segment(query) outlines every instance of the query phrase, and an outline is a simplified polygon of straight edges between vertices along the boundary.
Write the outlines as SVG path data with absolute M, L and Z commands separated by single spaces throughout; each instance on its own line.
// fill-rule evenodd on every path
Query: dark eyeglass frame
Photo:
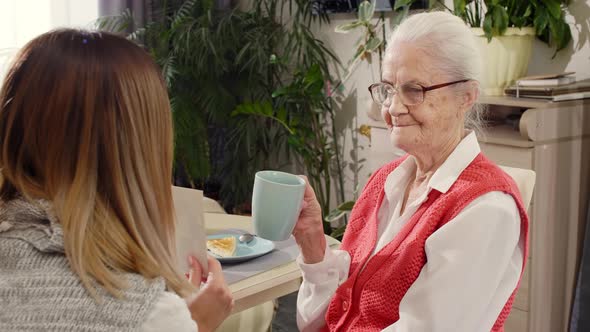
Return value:
M 429 91 L 438 89 L 455 84 L 462 83 L 470 81 L 469 79 L 462 79 L 464 80 L 459 80 L 430 86 L 426 87 L 422 85 L 415 83 L 406 83 L 401 85 L 412 85 L 421 88 L 422 92 L 422 97 L 420 102 L 413 104 L 409 104 L 402 102 L 405 106 L 413 106 L 421 104 L 425 99 L 425 93 Z M 380 82 L 369 85 L 368 89 L 374 102 L 380 105 L 385 104 L 377 101 L 373 95 L 373 90 L 375 87 L 383 85 L 390 86 L 394 92 L 394 94 L 399 94 L 399 89 L 395 87 L 391 84 L 386 82 Z

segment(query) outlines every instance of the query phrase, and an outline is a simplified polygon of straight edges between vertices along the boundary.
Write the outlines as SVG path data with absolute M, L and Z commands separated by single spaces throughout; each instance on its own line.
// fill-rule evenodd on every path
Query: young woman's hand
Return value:
M 203 276 L 201 267 L 197 260 L 191 257 L 189 260 L 191 268 L 189 275 L 189 279 L 192 284 L 200 288 L 197 293 L 186 300 L 193 319 L 198 325 L 199 332 L 207 332 L 214 331 L 230 314 L 234 305 L 233 297 L 224 279 L 220 263 L 214 258 L 208 255 L 208 262 L 209 272 L 208 276 Z M 203 284 L 200 283 L 206 278 Z
M 309 182 L 305 176 L 300 176 L 306 180 L 306 187 L 302 207 L 299 217 L 293 232 L 295 239 L 301 250 L 304 263 L 309 264 L 319 263 L 323 260 L 326 246 L 326 240 L 324 234 L 322 219 L 322 213 L 320 205 L 316 198 L 314 191 Z

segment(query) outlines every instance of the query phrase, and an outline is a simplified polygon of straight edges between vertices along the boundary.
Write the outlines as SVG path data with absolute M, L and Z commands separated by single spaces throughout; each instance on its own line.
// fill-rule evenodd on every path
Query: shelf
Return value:
M 583 104 L 588 102 L 588 100 L 576 100 L 559 102 L 555 102 L 543 99 L 531 98 L 519 98 L 508 96 L 482 96 L 478 99 L 480 104 L 484 104 L 506 106 L 514 107 L 535 108 L 543 108 L 559 106 L 560 107 L 570 106 Z
M 516 147 L 530 148 L 534 147 L 535 143 L 531 141 L 522 136 L 519 132 L 515 130 L 511 127 L 506 125 L 502 125 L 498 126 L 489 127 L 484 129 L 484 133 L 478 136 L 478 140 L 484 143 L 504 145 Z

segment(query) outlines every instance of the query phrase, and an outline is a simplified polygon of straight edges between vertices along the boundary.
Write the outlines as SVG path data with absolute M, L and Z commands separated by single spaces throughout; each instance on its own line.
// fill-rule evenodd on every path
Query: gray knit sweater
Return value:
M 7 202 L 0 201 L 0 331 L 135 331 L 140 328 L 158 297 L 164 292 L 165 286 L 162 278 L 148 283 L 141 275 L 129 274 L 125 276 L 130 287 L 124 291 L 125 298 L 120 300 L 111 296 L 99 287 L 98 292 L 102 299 L 102 303 L 97 303 L 89 294 L 69 267 L 64 251 L 62 229 L 51 212 L 50 204 L 43 201 L 30 203 L 20 198 Z

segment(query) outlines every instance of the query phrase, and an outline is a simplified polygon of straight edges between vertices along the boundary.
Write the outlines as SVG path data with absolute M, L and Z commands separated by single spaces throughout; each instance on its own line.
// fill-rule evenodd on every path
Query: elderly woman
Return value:
M 302 252 L 299 262 L 303 275 L 297 306 L 297 320 L 300 330 L 417 332 L 456 331 L 502 331 L 521 277 L 527 252 L 528 219 L 517 188 L 511 178 L 481 154 L 476 135 L 464 126 L 475 116 L 474 107 L 478 97 L 479 55 L 470 31 L 460 19 L 447 13 L 431 12 L 411 16 L 394 31 L 385 54 L 382 81 L 369 87 L 373 100 L 382 106 L 382 115 L 388 126 L 392 143 L 408 154 L 377 170 L 368 181 L 353 210 L 340 250 L 330 250 L 326 245 L 321 222 L 322 214 L 311 187 L 307 187 L 302 211 L 293 234 Z

